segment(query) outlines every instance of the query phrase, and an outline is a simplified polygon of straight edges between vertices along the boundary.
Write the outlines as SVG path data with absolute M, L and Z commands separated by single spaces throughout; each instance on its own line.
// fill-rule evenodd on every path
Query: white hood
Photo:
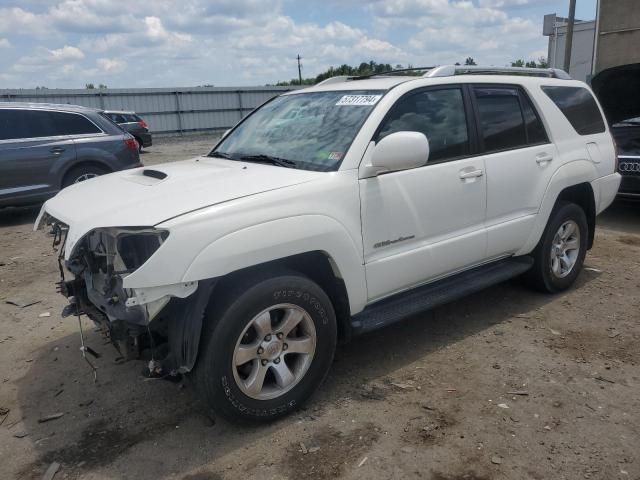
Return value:
M 45 203 L 36 222 L 37 229 L 45 212 L 69 226 L 67 245 L 68 249 L 90 230 L 100 227 L 154 226 L 169 219 L 192 211 L 239 198 L 306 182 L 319 177 L 322 173 L 280 167 L 264 164 L 249 163 L 206 157 L 199 157 L 194 159 L 116 172 L 70 186 Z

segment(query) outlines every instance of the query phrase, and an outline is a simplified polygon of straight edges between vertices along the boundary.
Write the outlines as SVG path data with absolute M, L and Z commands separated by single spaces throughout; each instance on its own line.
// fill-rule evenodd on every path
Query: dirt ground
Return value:
M 99 352 L 97 383 L 80 356 L 77 321 L 59 317 L 65 300 L 54 291 L 58 275 L 50 237 L 31 228 L 38 209 L 0 210 L 0 479 L 40 479 L 53 461 L 61 464 L 55 479 L 180 479 L 184 480 L 261 479 L 391 479 L 420 478 L 437 480 L 544 479 L 640 479 L 640 204 L 617 203 L 600 218 L 596 241 L 575 288 L 555 297 L 531 292 L 514 280 L 340 346 L 329 378 L 303 410 L 266 427 L 239 427 L 213 417 L 198 403 L 191 385 L 143 378 L 144 361 L 116 364 L 117 352 L 84 321 L 89 345 Z M 213 144 L 209 137 L 160 140 L 141 157 L 147 165 L 204 152 Z

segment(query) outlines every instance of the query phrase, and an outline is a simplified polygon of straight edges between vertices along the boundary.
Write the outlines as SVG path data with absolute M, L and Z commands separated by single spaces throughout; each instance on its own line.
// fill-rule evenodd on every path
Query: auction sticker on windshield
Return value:
M 375 105 L 382 97 L 382 95 L 344 95 L 336 104 L 336 106 L 368 106 Z

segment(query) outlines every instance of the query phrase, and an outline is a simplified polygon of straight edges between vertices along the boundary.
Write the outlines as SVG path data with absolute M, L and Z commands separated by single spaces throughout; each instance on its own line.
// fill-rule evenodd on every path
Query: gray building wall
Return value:
M 583 81 L 589 80 L 592 72 L 594 44 L 594 39 L 596 24 L 596 20 L 590 21 L 577 21 L 574 25 L 574 29 L 572 45 L 572 50 L 569 74 L 575 79 Z M 567 35 L 567 27 L 565 21 L 559 17 L 552 16 L 556 18 L 554 22 L 545 17 L 545 34 L 549 36 L 548 53 L 547 57 L 549 62 L 550 67 L 564 69 L 564 53 Z
M 129 110 L 137 112 L 148 124 L 151 131 L 156 134 L 171 134 L 204 131 L 225 130 L 233 126 L 252 110 L 273 97 L 290 90 L 295 87 L 246 87 L 240 88 L 199 87 L 195 88 L 104 89 L 84 90 L 49 89 L 29 90 L 0 90 L 0 101 L 72 104 L 108 110 Z
M 606 69 L 623 65 L 640 63 L 640 0 L 600 0 L 598 8 L 598 33 L 596 41 L 596 67 L 593 73 L 598 73 Z

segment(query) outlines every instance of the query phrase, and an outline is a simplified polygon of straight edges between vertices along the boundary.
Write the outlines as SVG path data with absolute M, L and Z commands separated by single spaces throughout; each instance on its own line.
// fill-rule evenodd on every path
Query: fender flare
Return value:
M 525 255 L 531 253 L 536 247 L 542 236 L 554 207 L 562 191 L 569 187 L 584 183 L 589 184 L 594 197 L 595 205 L 598 205 L 599 195 L 591 186 L 591 182 L 598 177 L 598 173 L 594 164 L 588 160 L 581 159 L 566 163 L 559 168 L 551 178 L 548 184 L 540 207 L 536 216 L 536 220 L 526 244 L 514 255 Z
M 300 254 L 316 251 L 322 252 L 328 257 L 336 275 L 344 281 L 347 292 L 351 314 L 356 313 L 364 308 L 367 299 L 366 282 L 361 248 L 341 223 L 331 217 L 318 214 L 311 214 L 277 219 L 254 225 L 229 233 L 217 239 L 208 245 L 198 254 L 187 268 L 182 278 L 183 282 L 196 281 L 213 278 L 218 278 L 236 271 Z

